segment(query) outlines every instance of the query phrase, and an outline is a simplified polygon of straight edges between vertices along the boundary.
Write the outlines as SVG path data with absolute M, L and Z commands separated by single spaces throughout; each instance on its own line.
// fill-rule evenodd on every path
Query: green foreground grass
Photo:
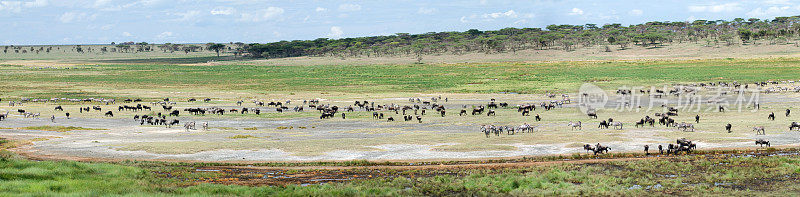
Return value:
M 91 196 L 120 195 L 149 196 L 167 196 L 180 195 L 203 196 L 262 196 L 269 195 L 292 196 L 439 196 L 462 195 L 471 196 L 516 195 L 522 196 L 541 195 L 573 196 L 578 195 L 629 196 L 654 195 L 762 195 L 795 193 L 800 192 L 800 156 L 728 157 L 717 157 L 713 155 L 692 155 L 666 159 L 659 159 L 576 164 L 564 163 L 514 168 L 486 169 L 444 169 L 432 171 L 453 174 L 427 177 L 414 177 L 412 172 L 397 172 L 398 176 L 357 180 L 349 182 L 305 185 L 262 186 L 258 187 L 235 185 L 208 184 L 197 180 L 224 179 L 224 175 L 213 172 L 195 172 L 193 165 L 156 162 L 88 163 L 69 161 L 33 161 L 11 157 L 0 160 L 0 195 Z
M 0 66 L 1 92 L 5 97 L 83 97 L 102 96 L 111 97 L 137 93 L 136 90 L 149 91 L 174 91 L 177 87 L 183 92 L 241 92 L 261 94 L 279 92 L 344 92 L 352 94 L 367 93 L 429 93 L 433 92 L 448 93 L 498 93 L 502 92 L 537 93 L 548 91 L 573 91 L 586 82 L 592 82 L 605 87 L 653 85 L 713 81 L 730 81 L 751 82 L 755 81 L 797 79 L 796 73 L 800 72 L 800 59 L 788 58 L 770 59 L 728 59 L 661 61 L 605 61 L 587 62 L 452 64 L 406 65 L 325 65 L 313 66 L 247 65 L 117 65 L 77 66 L 71 69 L 40 69 L 31 67 L 7 65 Z M 141 97 L 146 95 L 129 95 Z

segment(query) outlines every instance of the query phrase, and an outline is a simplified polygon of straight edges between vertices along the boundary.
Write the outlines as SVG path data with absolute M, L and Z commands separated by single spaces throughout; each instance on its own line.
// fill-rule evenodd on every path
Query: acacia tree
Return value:
M 207 50 L 212 50 L 216 52 L 218 58 L 220 55 L 219 56 L 220 51 L 225 49 L 225 45 L 216 43 L 218 44 L 212 44 L 208 45 Z

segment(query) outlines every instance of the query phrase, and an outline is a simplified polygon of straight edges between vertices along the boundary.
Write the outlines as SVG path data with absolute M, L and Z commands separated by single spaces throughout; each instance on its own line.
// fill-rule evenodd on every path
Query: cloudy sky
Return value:
M 778 16 L 789 16 L 800 15 L 800 1 L 782 0 L 721 1 L 631 0 L 440 0 L 433 1 L 413 0 L 371 0 L 367 1 L 319 0 L 131 0 L 0 0 L 0 25 L 5 26 L 0 31 L 0 44 L 83 44 L 131 41 L 143 41 L 153 43 L 193 43 L 241 41 L 245 43 L 318 38 L 322 37 L 335 38 L 393 34 L 398 33 L 421 33 L 435 31 L 464 31 L 469 29 L 494 30 L 506 27 L 543 27 L 549 24 L 601 24 L 611 23 L 636 24 L 649 21 L 689 21 L 697 19 L 721 19 L 730 20 L 737 17 L 766 19 Z

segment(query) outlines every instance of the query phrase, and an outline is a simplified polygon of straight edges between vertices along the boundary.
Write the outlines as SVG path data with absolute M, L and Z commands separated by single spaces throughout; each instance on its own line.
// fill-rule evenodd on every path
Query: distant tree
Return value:
M 750 40 L 750 39 L 753 34 L 752 30 L 741 28 L 738 30 L 738 34 L 740 38 L 743 42 L 748 42 L 746 41 Z
M 219 43 L 215 44 L 211 44 L 207 46 L 207 50 L 210 50 L 215 51 L 218 57 L 220 56 L 219 54 L 221 50 L 224 50 L 226 46 L 222 44 L 218 44 Z
M 609 44 L 613 44 L 617 41 L 616 40 L 613 36 L 609 36 L 607 39 L 607 41 Z

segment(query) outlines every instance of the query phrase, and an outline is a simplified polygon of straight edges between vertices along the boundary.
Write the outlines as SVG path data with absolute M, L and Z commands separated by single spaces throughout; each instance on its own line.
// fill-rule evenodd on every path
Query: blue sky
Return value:
M 579 24 L 594 23 L 600 25 L 610 23 L 635 24 L 650 21 L 689 21 L 697 19 L 721 19 L 730 20 L 737 17 L 748 18 L 752 17 L 764 19 L 779 16 L 800 15 L 800 1 L 779 0 L 723 1 L 680 1 L 670 0 L 656 1 L 634 0 L 573 0 L 473 0 L 431 1 L 397 0 L 348 1 L 340 0 L 316 1 L 287 0 L 281 1 L 261 0 L 38 0 L 0 0 L 0 25 L 6 26 L 0 32 L 0 44 L 83 44 L 131 41 L 157 43 L 251 42 L 269 42 L 283 40 L 310 39 L 322 37 L 334 38 L 379 35 L 388 35 L 396 33 L 422 33 L 436 31 L 464 31 L 469 29 L 494 30 L 506 27 L 543 27 L 550 24 Z

